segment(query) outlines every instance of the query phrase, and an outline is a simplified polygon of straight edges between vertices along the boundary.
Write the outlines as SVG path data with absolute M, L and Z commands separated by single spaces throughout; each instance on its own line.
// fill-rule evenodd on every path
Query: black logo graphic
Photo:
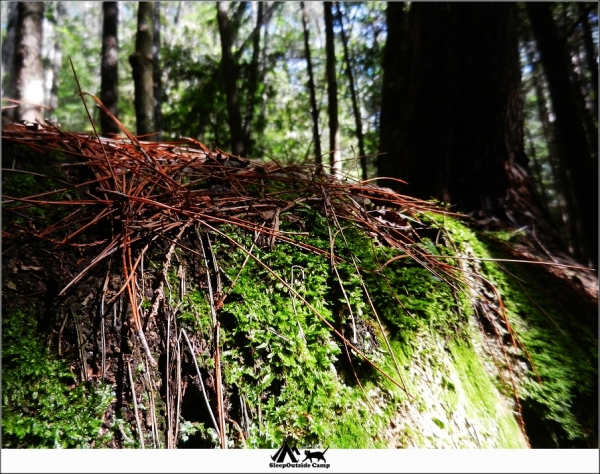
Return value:
M 329 450 L 328 446 L 324 451 L 318 451 L 304 450 L 305 459 L 299 462 L 299 459 L 301 455 L 296 446 L 290 447 L 287 441 L 285 441 L 282 446 L 274 455 L 270 456 L 272 461 L 269 465 L 270 468 L 323 468 L 328 469 L 330 465 L 325 458 L 325 453 Z
M 283 445 L 271 458 L 274 462 L 281 463 L 285 462 L 285 458 L 287 455 L 292 463 L 297 463 L 298 459 L 295 455 L 300 456 L 300 452 L 295 446 L 292 448 L 289 447 L 286 440 Z
M 325 451 L 321 452 L 317 451 L 312 452 L 309 450 L 305 450 L 304 453 L 306 457 L 305 458 L 302 462 L 308 461 L 309 459 L 311 463 L 315 459 L 319 461 L 323 460 L 322 461 L 326 464 L 326 458 L 325 460 L 324 454 L 327 452 L 328 448 L 326 448 Z

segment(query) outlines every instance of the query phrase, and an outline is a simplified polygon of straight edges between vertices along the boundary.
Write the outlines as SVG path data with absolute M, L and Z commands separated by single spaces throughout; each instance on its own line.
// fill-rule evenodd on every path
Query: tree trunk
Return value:
M 137 135 L 148 135 L 155 131 L 154 115 L 153 74 L 153 57 L 152 53 L 153 39 L 153 2 L 138 2 L 138 20 L 136 38 L 136 47 L 135 52 L 128 58 L 132 67 L 135 91 L 135 100 Z M 153 139 L 151 136 L 145 139 Z
M 585 75 L 584 70 L 586 67 L 581 58 L 582 51 L 578 45 L 567 41 L 568 48 L 567 51 L 571 59 L 570 68 L 570 75 L 573 88 L 577 101 L 578 110 L 585 133 L 592 162 L 597 162 L 598 136 L 597 118 L 594 114 L 593 108 L 588 107 L 587 103 L 592 101 L 588 97 L 590 94 L 590 84 Z
M 260 38 L 263 21 L 263 16 L 264 2 L 257 2 L 257 17 L 255 27 L 252 35 L 253 41 L 253 47 L 252 58 L 250 66 L 250 73 L 247 90 L 247 105 L 243 128 L 244 140 L 244 152 L 245 156 L 251 156 L 251 128 L 255 105 L 258 86 L 260 54 Z
M 527 47 L 527 56 L 532 68 L 532 80 L 536 96 L 537 112 L 548 151 L 548 160 L 552 169 L 553 185 L 556 195 L 566 243 L 568 245 L 570 253 L 575 257 L 580 256 L 580 244 L 578 240 L 579 233 L 576 227 L 576 211 L 573 199 L 572 188 L 563 163 L 559 161 L 557 155 L 555 135 L 552 130 L 552 124 L 548 121 L 549 113 L 547 105 L 546 95 L 544 91 L 539 63 L 534 58 L 533 47 Z
M 341 159 L 341 154 L 339 142 L 339 132 L 337 93 L 336 64 L 333 23 L 332 2 L 323 2 L 324 10 L 326 41 L 326 73 L 328 97 L 329 134 L 330 136 L 329 144 L 330 150 L 330 171 L 332 175 L 341 175 L 342 166 Z
M 310 98 L 310 102 L 312 122 L 313 141 L 315 160 L 318 166 L 322 166 L 322 156 L 319 129 L 319 111 L 317 107 L 315 86 L 311 56 L 309 36 L 310 35 L 307 17 L 304 2 L 300 2 L 302 17 L 304 37 L 304 45 L 308 76 L 308 86 Z
M 14 77 L 14 52 L 16 48 L 16 41 L 18 18 L 18 2 L 9 2 L 7 8 L 7 23 L 6 32 L 2 46 L 2 87 L 4 97 L 14 99 L 16 98 L 16 80 Z M 3 111 L 3 114 L 12 118 L 16 118 L 16 106 Z
M 221 42 L 222 57 L 221 68 L 223 82 L 225 87 L 229 125 L 231 137 L 231 153 L 242 157 L 245 153 L 244 146 L 244 137 L 238 91 L 237 82 L 238 73 L 232 52 L 232 33 L 228 17 L 227 6 L 228 4 L 224 2 L 217 2 L 217 18 Z
M 377 159 L 378 177 L 395 177 L 397 167 L 397 158 L 392 153 L 392 149 L 397 142 L 400 129 L 400 116 L 401 98 L 404 91 L 404 78 L 407 65 L 407 26 L 405 10 L 406 6 L 404 2 L 388 2 L 386 10 L 387 37 L 383 54 L 382 67 L 383 71 L 380 125 L 379 150 L 381 154 Z M 380 184 L 388 184 L 383 179 Z
M 570 252 L 574 255 L 575 244 L 573 239 L 576 238 L 569 227 L 572 221 L 569 217 L 568 205 L 567 201 L 571 196 L 566 193 L 572 188 L 566 184 L 565 176 L 560 173 L 556 153 L 556 145 L 552 129 L 552 125 L 549 121 L 549 114 L 545 89 L 545 84 L 541 70 L 541 66 L 536 58 L 537 51 L 533 42 L 533 38 L 528 35 L 525 41 L 525 48 L 527 60 L 531 68 L 531 79 L 535 96 L 537 116 L 540 123 L 544 141 L 547 149 L 547 159 L 551 169 L 552 183 L 549 189 L 554 191 L 559 217 L 555 222 L 564 236 Z
M 524 226 L 552 234 L 553 230 L 531 180 L 526 156 L 524 152 L 522 102 L 520 92 L 520 67 L 516 25 L 516 5 L 506 3 L 412 3 L 410 13 L 410 52 L 407 81 L 403 96 L 399 140 L 390 150 L 398 159 L 396 169 L 390 169 L 392 176 L 409 181 L 407 194 L 424 199 L 434 198 L 454 204 L 458 209 L 482 217 L 492 217 L 519 227 Z
M 43 73 L 43 67 L 41 55 L 42 27 L 45 7 L 44 2 L 18 2 L 16 7 L 17 11 L 16 20 L 15 49 L 12 58 L 12 73 L 7 91 L 13 94 L 12 98 L 21 102 L 17 108 L 8 110 L 13 110 L 12 118 L 34 122 L 37 119 L 43 122 L 43 104 L 44 100 Z
M 153 81 L 154 87 L 153 91 L 154 95 L 154 116 L 156 136 L 157 141 L 162 141 L 162 108 L 163 94 L 162 79 L 161 75 L 162 69 L 160 62 L 161 38 L 160 32 L 161 24 L 160 18 L 161 6 L 160 2 L 154 3 L 153 20 L 153 66 Z
M 102 53 L 101 68 L 101 90 L 100 99 L 110 112 L 116 117 L 118 117 L 118 37 L 117 33 L 118 29 L 118 2 L 103 2 L 103 9 Z M 115 122 L 106 114 L 102 112 L 100 116 L 102 134 L 106 135 L 119 133 L 119 128 Z
M 549 3 L 525 3 L 538 47 L 542 64 L 547 78 L 553 110 L 556 117 L 555 124 L 557 135 L 557 145 L 561 160 L 567 169 L 572 181 L 574 194 L 581 218 L 580 225 L 583 230 L 582 240 L 589 260 L 595 266 L 598 260 L 598 194 L 597 163 L 594 163 L 590 154 L 586 136 L 580 115 L 577 108 L 576 95 L 569 77 L 569 60 L 564 45 L 560 38 L 549 8 Z
M 358 142 L 362 179 L 365 180 L 368 178 L 367 173 L 367 165 L 362 128 L 362 121 L 360 108 L 356 90 L 350 55 L 348 45 L 348 41 L 345 33 L 342 15 L 340 8 L 339 2 L 336 2 L 336 7 L 337 19 L 340 29 L 344 53 L 344 58 L 346 63 L 346 67 L 345 71 L 348 78 L 355 121 L 356 133 Z

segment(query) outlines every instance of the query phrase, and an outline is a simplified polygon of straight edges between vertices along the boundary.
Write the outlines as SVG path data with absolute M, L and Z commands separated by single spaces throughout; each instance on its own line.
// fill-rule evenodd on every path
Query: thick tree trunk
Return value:
M 378 176 L 383 177 L 394 177 L 398 166 L 397 157 L 392 154 L 393 148 L 397 143 L 400 130 L 400 116 L 401 98 L 404 91 L 404 84 L 403 80 L 407 66 L 407 27 L 405 10 L 406 6 L 404 2 L 388 2 L 386 10 L 387 37 L 383 54 L 382 68 L 383 72 L 379 148 L 380 155 L 377 160 Z M 388 184 L 382 180 L 382 184 Z
M 101 90 L 100 99 L 110 112 L 116 117 L 118 117 L 118 38 L 117 34 L 118 28 L 118 2 L 103 2 L 103 9 L 102 55 L 101 66 Z M 102 134 L 119 134 L 119 128 L 115 122 L 106 114 L 102 112 L 100 118 Z
M 12 110 L 16 111 L 12 118 L 34 122 L 36 119 L 42 121 L 44 117 L 43 110 L 44 95 L 43 78 L 43 67 L 41 55 L 42 28 L 45 6 L 44 2 L 18 2 L 16 7 L 17 11 L 15 42 L 15 48 L 12 60 L 12 68 L 11 83 L 7 89 L 13 94 L 12 98 L 21 102 L 18 108 Z
M 314 152 L 315 161 L 320 167 L 322 164 L 322 157 L 319 128 L 319 111 L 317 107 L 315 84 L 314 80 L 309 37 L 310 35 L 308 22 L 304 2 L 300 2 L 302 16 L 304 39 L 304 46 L 308 77 L 308 87 L 310 98 Z
M 244 145 L 244 135 L 242 126 L 242 122 L 237 83 L 237 69 L 232 52 L 232 33 L 228 17 L 227 3 L 223 2 L 217 2 L 217 18 L 221 42 L 222 57 L 221 68 L 223 82 L 225 87 L 229 125 L 231 137 L 231 150 L 232 154 L 240 156 L 245 154 Z
M 155 130 L 154 116 L 153 71 L 153 57 L 152 53 L 153 39 L 153 2 L 139 2 L 138 11 L 138 21 L 136 39 L 136 48 L 134 53 L 130 56 L 129 60 L 132 67 L 135 91 L 135 100 L 137 135 L 143 135 L 152 134 Z M 146 139 L 153 139 L 153 137 L 149 137 Z
M 523 121 L 520 88 L 520 68 L 516 26 L 516 8 L 514 4 L 492 3 L 412 3 L 410 14 L 410 52 L 407 82 L 403 92 L 399 141 L 390 147 L 398 167 L 389 169 L 391 175 L 409 182 L 407 194 L 426 199 L 435 198 L 456 205 L 458 209 L 483 217 L 492 216 L 520 227 L 526 225 L 539 231 L 553 232 L 550 223 L 531 180 L 523 143 Z
M 328 96 L 329 134 L 330 162 L 330 171 L 332 175 L 340 175 L 342 169 L 339 130 L 338 112 L 337 91 L 336 66 L 335 47 L 333 24 L 332 2 L 323 2 L 324 10 L 326 41 L 326 72 Z
M 346 63 L 346 67 L 345 71 L 348 79 L 355 121 L 356 135 L 358 142 L 362 179 L 365 180 L 368 178 L 367 173 L 367 165 L 362 128 L 362 121 L 360 108 L 354 78 L 348 44 L 348 40 L 345 33 L 343 20 L 339 2 L 336 2 L 336 6 L 337 20 L 339 25 L 344 52 L 344 58 Z
M 597 165 L 591 157 L 581 117 L 577 108 L 576 93 L 569 78 L 569 60 L 564 45 L 560 38 L 549 8 L 550 3 L 525 3 L 540 54 L 541 61 L 547 77 L 551 100 L 556 120 L 557 144 L 560 156 L 571 178 L 579 216 L 581 216 L 580 225 L 583 230 L 582 240 L 588 257 L 594 266 L 598 262 L 598 188 Z

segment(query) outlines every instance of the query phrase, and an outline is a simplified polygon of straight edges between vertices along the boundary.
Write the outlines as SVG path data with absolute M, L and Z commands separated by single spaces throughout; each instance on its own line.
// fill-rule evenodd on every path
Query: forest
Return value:
M 598 82 L 598 4 L 594 2 L 138 2 L 2 2 L 2 281 L 3 447 L 215 448 L 280 447 L 284 440 L 311 447 L 597 448 Z M 373 415 L 360 427 L 354 420 L 364 410 Z

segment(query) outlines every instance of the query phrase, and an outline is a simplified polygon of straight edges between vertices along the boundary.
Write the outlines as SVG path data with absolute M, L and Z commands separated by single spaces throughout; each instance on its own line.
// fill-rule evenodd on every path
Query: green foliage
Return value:
M 48 353 L 35 330 L 35 322 L 30 314 L 19 309 L 3 313 L 2 330 L 2 426 L 3 431 L 2 444 L 4 448 L 86 448 L 103 441 L 99 433 L 104 413 L 113 397 L 110 386 L 75 385 L 73 375 L 66 364 L 57 360 Z
M 190 47 L 176 44 L 163 52 L 163 62 L 168 73 L 168 83 L 172 94 L 176 94 L 178 99 L 176 104 L 167 104 L 163 115 L 165 130 L 174 138 L 181 136 L 191 137 L 208 142 L 214 141 L 222 147 L 227 147 L 229 143 L 229 132 L 227 121 L 225 96 L 222 90 L 220 64 L 215 58 L 205 54 L 201 60 L 194 62 L 185 61 L 184 58 L 194 57 L 194 53 Z
M 102 8 L 100 3 L 82 5 L 67 3 L 67 12 L 62 27 L 56 29 L 57 40 L 62 49 L 63 58 L 59 74 L 60 79 L 57 92 L 59 107 L 51 112 L 48 118 L 60 124 L 66 130 L 74 130 L 78 131 L 91 130 L 91 125 L 83 107 L 73 72 L 69 60 L 69 56 L 75 68 L 82 90 L 100 96 L 100 58 L 101 39 L 99 35 L 101 24 L 94 20 L 102 17 Z M 88 107 L 95 121 L 99 122 L 99 116 L 97 110 L 92 101 L 88 98 Z

